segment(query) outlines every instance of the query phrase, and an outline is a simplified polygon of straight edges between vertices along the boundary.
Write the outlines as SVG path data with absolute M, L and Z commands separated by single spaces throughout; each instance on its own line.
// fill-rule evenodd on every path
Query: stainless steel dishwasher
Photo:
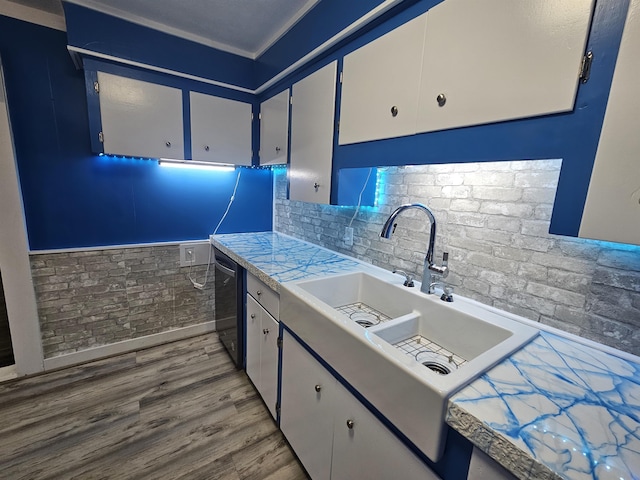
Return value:
M 244 269 L 226 255 L 214 247 L 215 269 L 215 311 L 216 329 L 223 344 L 229 353 L 237 368 L 243 368 L 244 358 Z

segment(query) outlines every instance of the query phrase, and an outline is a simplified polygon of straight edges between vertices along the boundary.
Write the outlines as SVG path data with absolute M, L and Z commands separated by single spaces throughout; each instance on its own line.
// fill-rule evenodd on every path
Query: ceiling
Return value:
M 250 58 L 256 58 L 285 33 L 320 0 L 67 0 L 71 3 L 80 5 L 128 20 L 136 23 L 199 43 Z M 10 2 L 41 10 L 50 14 L 63 16 L 61 0 L 7 0 Z

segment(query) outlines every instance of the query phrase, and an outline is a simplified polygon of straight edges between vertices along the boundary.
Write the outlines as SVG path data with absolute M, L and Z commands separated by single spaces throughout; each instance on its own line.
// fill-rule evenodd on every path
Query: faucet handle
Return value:
M 444 267 L 448 266 L 448 264 L 449 252 L 445 252 L 447 251 L 443 252 L 443 261 L 442 266 Z
M 447 302 L 453 302 L 453 294 L 454 288 L 451 286 L 449 286 L 448 285 L 443 287 L 443 293 L 441 296 L 441 300 Z
M 396 269 L 394 268 L 392 272 L 392 273 L 396 273 L 401 274 L 405 276 L 405 280 L 403 284 L 404 286 L 409 287 L 414 287 L 413 276 L 413 275 L 407 273 L 402 270 Z

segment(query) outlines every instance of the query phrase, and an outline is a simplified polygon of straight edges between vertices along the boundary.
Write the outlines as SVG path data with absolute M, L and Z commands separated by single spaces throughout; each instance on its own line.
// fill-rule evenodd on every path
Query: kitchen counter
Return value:
M 520 478 L 545 479 L 571 479 L 628 480 L 640 478 L 640 365 L 544 330 L 536 339 L 462 389 L 449 400 L 447 423 L 495 460 Z M 278 292 L 280 283 L 346 272 L 369 269 L 374 267 L 315 245 L 276 232 L 212 235 L 211 242 Z

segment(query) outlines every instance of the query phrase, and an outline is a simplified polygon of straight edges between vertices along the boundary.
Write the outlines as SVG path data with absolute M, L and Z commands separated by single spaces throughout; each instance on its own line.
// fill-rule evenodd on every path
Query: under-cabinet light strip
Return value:
M 231 164 L 218 164 L 205 162 L 191 161 L 187 161 L 164 159 L 158 159 L 158 165 L 162 167 L 174 168 L 193 169 L 206 170 L 227 171 L 231 171 L 235 170 L 235 166 Z

